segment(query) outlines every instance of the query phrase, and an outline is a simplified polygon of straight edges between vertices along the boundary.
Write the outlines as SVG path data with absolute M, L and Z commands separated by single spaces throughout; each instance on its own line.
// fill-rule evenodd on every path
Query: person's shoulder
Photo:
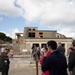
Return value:
M 51 55 L 47 57 L 47 60 L 51 60 L 55 59 L 55 55 L 51 54 Z
M 47 57 L 46 58 L 45 60 L 49 63 L 53 63 L 55 59 L 56 59 L 54 55 L 51 55 Z
M 72 55 L 75 55 L 75 51 L 73 51 L 69 53 Z
M 59 50 L 63 47 L 60 46 L 56 49 Z

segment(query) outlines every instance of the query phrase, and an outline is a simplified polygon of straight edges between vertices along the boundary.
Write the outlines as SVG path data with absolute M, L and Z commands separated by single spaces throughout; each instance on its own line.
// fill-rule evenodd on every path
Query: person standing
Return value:
M 34 53 L 37 49 L 36 45 L 33 45 L 32 48 L 32 56 Z
M 47 54 L 45 53 L 44 52 L 44 57 L 42 65 L 42 71 L 44 72 L 48 70 L 49 70 L 50 74 L 51 75 L 68 75 L 67 70 L 67 66 L 66 57 L 63 55 L 65 54 L 63 54 L 58 50 L 57 49 L 57 43 L 55 41 L 51 40 L 47 42 L 48 50 L 49 51 L 51 52 L 51 55 L 47 57 L 46 58 Z
M 73 50 L 74 49 L 70 47 L 67 52 L 67 56 L 71 55 L 70 54 Z
M 63 44 L 59 43 L 58 44 L 58 48 L 57 49 L 62 53 L 65 55 L 65 49 Z
M 38 58 L 38 62 L 40 59 L 40 47 L 37 47 L 37 50 L 36 50 Z
M 10 62 L 9 59 L 8 55 L 9 51 L 8 49 L 5 49 L 3 53 L 1 53 L 1 65 L 2 75 L 8 75 L 9 67 Z
M 69 48 L 68 51 L 68 61 L 69 61 L 71 57 L 70 58 L 70 54 L 73 50 L 73 48 Z M 69 66 L 68 64 L 69 75 L 72 75 L 73 67 L 69 67 Z M 69 64 L 70 64 L 70 63 L 69 62 Z
M 43 52 L 47 53 L 47 57 L 51 55 L 51 54 L 50 50 L 49 52 L 47 48 L 43 48 Z M 44 53 L 41 53 L 40 65 L 41 64 L 42 65 L 44 57 Z M 48 70 L 42 73 L 45 75 L 50 75 L 49 71 Z
M 70 52 L 69 59 L 69 60 L 68 63 L 69 61 L 68 66 L 71 72 L 71 75 L 75 75 L 75 42 L 72 43 L 73 47 L 72 52 Z

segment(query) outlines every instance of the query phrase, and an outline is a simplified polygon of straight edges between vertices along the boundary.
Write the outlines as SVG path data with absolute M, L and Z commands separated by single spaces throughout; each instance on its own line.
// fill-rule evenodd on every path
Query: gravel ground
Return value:
M 15 59 L 10 59 L 11 64 L 10 62 L 10 64 L 9 75 L 36 75 L 36 69 L 35 65 L 36 67 L 35 62 L 32 58 L 13 58 Z M 40 64 L 38 68 L 39 70 L 39 75 L 41 75 L 41 69 Z M 1 75 L 1 71 L 0 74 Z
M 17 67 L 19 68 L 12 69 L 9 71 L 9 75 L 36 75 L 36 67 L 35 66 L 27 65 L 26 66 L 22 67 L 24 66 L 20 67 Z M 40 72 L 41 74 L 40 66 L 39 68 L 39 75 L 41 75 Z
M 9 75 L 36 75 L 36 70 L 35 67 L 31 67 L 27 65 L 27 66 L 16 68 L 15 69 L 9 70 Z M 40 74 L 40 70 L 39 70 L 39 75 L 42 75 Z M 1 75 L 1 73 L 0 74 Z M 40 68 L 39 68 L 40 69 Z
M 36 67 L 35 62 L 32 57 L 23 57 L 25 58 L 20 57 L 18 58 L 16 58 L 10 59 L 11 64 L 10 62 L 10 64 L 9 75 L 36 75 Z M 37 75 L 42 75 L 41 68 L 40 63 L 38 68 L 39 70 L 39 74 Z M 1 71 L 0 74 L 1 75 Z

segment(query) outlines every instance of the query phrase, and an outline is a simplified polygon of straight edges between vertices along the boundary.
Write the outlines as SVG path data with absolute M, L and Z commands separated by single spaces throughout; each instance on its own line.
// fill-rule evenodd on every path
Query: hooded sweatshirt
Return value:
M 51 75 L 68 75 L 67 72 L 67 67 L 66 56 L 65 58 L 64 54 L 60 53 L 57 49 L 57 51 L 55 51 L 52 53 L 51 54 L 49 57 L 44 57 L 44 59 L 42 65 L 42 71 L 44 72 L 48 70 L 49 70 L 50 74 Z

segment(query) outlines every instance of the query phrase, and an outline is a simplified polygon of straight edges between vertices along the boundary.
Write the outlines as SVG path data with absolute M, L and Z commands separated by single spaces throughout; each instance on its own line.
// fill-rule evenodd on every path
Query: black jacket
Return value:
M 62 53 L 65 54 L 65 48 L 61 46 L 59 46 L 57 50 L 58 50 Z
M 71 52 L 69 56 L 69 64 L 68 64 L 70 72 L 71 71 L 73 71 L 73 74 L 71 75 L 75 75 L 75 50 Z
M 4 68 L 9 68 L 9 64 L 10 64 L 9 58 L 6 53 L 3 52 L 1 55 L 1 66 L 2 70 Z
M 65 56 L 57 50 L 58 51 L 53 52 L 49 57 L 45 57 L 43 61 L 42 68 L 43 73 L 44 72 L 48 70 L 49 70 L 50 74 L 51 75 L 68 75 L 67 72 L 66 68 L 67 70 L 67 65 Z

